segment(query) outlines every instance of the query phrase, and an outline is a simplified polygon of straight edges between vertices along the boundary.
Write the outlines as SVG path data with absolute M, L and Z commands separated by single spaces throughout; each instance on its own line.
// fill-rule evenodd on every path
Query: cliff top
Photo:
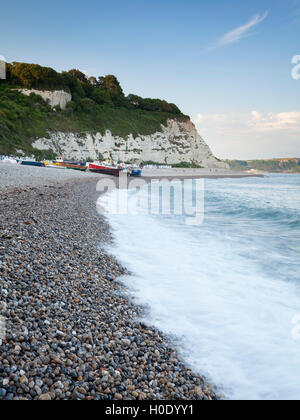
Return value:
M 31 146 L 35 139 L 39 137 L 45 137 L 49 131 L 56 131 L 80 133 L 104 132 L 109 129 L 113 134 L 124 137 L 130 134 L 137 135 L 148 135 L 161 130 L 161 126 L 167 124 L 168 119 L 189 120 L 176 105 L 159 99 L 142 98 L 133 94 L 125 96 L 122 88 L 116 77 L 112 75 L 88 78 L 81 71 L 74 69 L 67 72 L 59 73 L 52 69 L 35 64 L 19 63 L 7 64 L 7 80 L 0 80 L 0 154 L 14 153 L 17 149 L 21 149 L 29 153 L 40 153 Z M 56 90 L 64 90 L 72 95 L 72 99 L 63 111 L 58 105 L 54 110 L 38 95 L 25 96 L 15 89 Z

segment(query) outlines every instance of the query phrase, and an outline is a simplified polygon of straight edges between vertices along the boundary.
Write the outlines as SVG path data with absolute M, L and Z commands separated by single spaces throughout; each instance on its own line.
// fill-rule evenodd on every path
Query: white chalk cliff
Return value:
M 215 158 L 209 147 L 198 133 L 195 127 L 191 121 L 181 122 L 170 119 L 166 126 L 161 126 L 161 131 L 155 133 L 150 135 L 140 135 L 135 137 L 131 134 L 125 138 L 114 136 L 108 129 L 104 135 L 98 134 L 81 134 L 57 132 L 49 132 L 49 138 L 41 138 L 36 140 L 32 146 L 40 150 L 50 150 L 62 156 L 66 159 L 84 161 L 89 158 L 96 160 L 101 160 L 109 157 L 115 160 L 126 161 L 139 161 L 146 162 L 150 161 L 164 164 L 177 164 L 183 162 L 193 162 L 198 165 L 204 167 L 226 169 L 228 168 L 227 164 Z
M 19 89 L 20 92 L 29 97 L 31 93 L 38 95 L 40 95 L 52 108 L 58 105 L 62 108 L 60 109 L 65 109 L 68 103 L 72 100 L 72 96 L 71 94 L 64 91 L 44 91 L 32 89 Z

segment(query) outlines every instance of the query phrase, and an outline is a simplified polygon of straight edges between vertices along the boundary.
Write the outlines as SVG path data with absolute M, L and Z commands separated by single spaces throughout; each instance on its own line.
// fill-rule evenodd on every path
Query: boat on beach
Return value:
M 87 167 L 86 162 L 78 162 L 60 161 L 56 161 L 55 160 L 54 165 L 61 168 L 71 169 L 81 171 L 86 171 L 87 169 Z
M 136 177 L 138 177 L 142 176 L 142 169 L 139 167 L 134 167 L 131 169 L 130 176 Z
M 20 164 L 30 166 L 44 167 L 56 169 L 62 169 L 75 170 L 84 172 L 88 170 L 90 172 L 102 174 L 111 175 L 119 177 L 121 172 L 126 173 L 128 176 L 139 177 L 142 175 L 142 170 L 140 166 L 134 165 L 129 166 L 123 163 L 118 164 L 110 160 L 102 162 L 95 162 L 91 163 L 81 162 L 65 161 L 61 158 L 53 161 L 46 161 L 41 162 L 26 160 L 21 161 Z
M 45 167 L 45 164 L 43 162 L 29 161 L 21 161 L 21 165 L 28 166 L 43 167 Z
M 47 168 L 60 169 L 68 169 L 65 167 L 61 167 L 52 162 L 46 161 L 44 163 Z
M 113 166 L 106 164 L 102 163 L 100 164 L 93 163 L 89 163 L 88 166 L 88 168 L 90 172 L 99 173 L 116 176 L 119 177 L 120 173 L 123 169 L 121 166 Z

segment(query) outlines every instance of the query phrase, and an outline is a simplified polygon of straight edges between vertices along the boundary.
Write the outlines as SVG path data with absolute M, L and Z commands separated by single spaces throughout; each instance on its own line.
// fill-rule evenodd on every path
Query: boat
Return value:
M 87 169 L 87 167 L 86 162 L 74 162 L 62 161 L 57 161 L 53 163 L 55 165 L 62 168 L 71 169 L 81 171 L 86 171 Z
M 102 164 L 89 163 L 88 167 L 89 171 L 96 173 L 100 173 L 104 174 L 117 176 L 119 177 L 121 170 L 122 172 L 122 167 L 111 166 L 107 164 Z
M 28 166 L 43 167 L 45 167 L 45 164 L 43 162 L 29 161 L 21 161 L 21 165 Z
M 130 176 L 138 177 L 142 176 L 142 169 L 138 167 L 134 167 L 131 169 Z
M 48 168 L 59 169 L 68 169 L 65 167 L 61 167 L 56 164 L 52 162 L 44 162 L 46 167 Z
M 86 165 L 85 167 L 81 166 L 66 166 L 65 168 L 68 170 L 73 170 L 82 171 L 86 171 L 87 169 Z

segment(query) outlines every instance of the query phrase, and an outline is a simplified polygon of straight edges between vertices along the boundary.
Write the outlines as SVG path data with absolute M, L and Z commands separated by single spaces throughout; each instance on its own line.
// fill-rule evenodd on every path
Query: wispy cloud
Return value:
M 252 29 L 257 26 L 264 21 L 267 17 L 269 13 L 267 10 L 263 15 L 257 14 L 250 19 L 246 24 L 242 25 L 231 31 L 222 36 L 217 42 L 216 47 L 220 47 L 230 45 L 236 43 L 247 36 L 251 30 Z
M 263 158 L 286 157 L 299 157 L 300 110 L 287 111 L 276 113 L 272 112 L 264 113 L 253 110 L 252 112 L 246 113 L 208 114 L 199 114 L 193 119 L 200 133 L 208 143 L 217 156 L 224 158 L 250 159 Z
M 207 128 L 211 128 L 215 127 L 216 131 L 219 128 L 223 130 L 225 126 L 233 127 L 231 126 L 247 129 L 254 131 L 270 131 L 289 130 L 296 131 L 299 137 L 300 127 L 300 111 L 296 111 L 275 113 L 270 112 L 264 114 L 254 110 L 249 114 L 236 113 L 220 114 L 198 114 L 196 118 L 194 119 L 195 123 Z

